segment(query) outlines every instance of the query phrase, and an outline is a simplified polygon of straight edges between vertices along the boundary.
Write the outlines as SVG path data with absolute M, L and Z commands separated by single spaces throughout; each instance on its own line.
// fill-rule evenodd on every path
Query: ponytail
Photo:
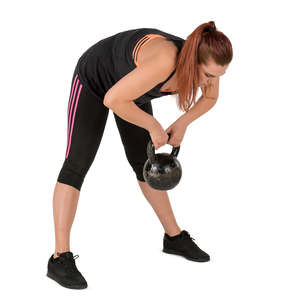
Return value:
M 177 104 L 180 110 L 184 111 L 188 111 L 195 102 L 196 95 L 199 85 L 200 78 L 199 75 L 199 64 L 207 64 L 209 59 L 212 58 L 215 62 L 215 63 L 223 66 L 229 64 L 232 59 L 232 48 L 231 43 L 227 37 L 221 32 L 217 30 L 214 21 L 209 21 L 211 22 L 201 24 L 188 36 L 178 56 L 176 65 L 178 92 L 178 100 Z

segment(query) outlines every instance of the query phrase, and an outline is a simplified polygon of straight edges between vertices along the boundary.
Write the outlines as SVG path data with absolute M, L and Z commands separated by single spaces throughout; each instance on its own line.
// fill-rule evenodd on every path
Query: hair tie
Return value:
M 217 29 L 214 27 L 208 27 L 208 29 L 207 27 L 205 31 L 210 32 L 214 31 Z

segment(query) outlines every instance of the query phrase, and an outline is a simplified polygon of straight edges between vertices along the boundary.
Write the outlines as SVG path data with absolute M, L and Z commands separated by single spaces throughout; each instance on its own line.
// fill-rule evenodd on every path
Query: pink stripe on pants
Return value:
M 78 75 L 77 73 L 72 86 L 72 88 L 71 95 L 69 100 L 68 111 L 68 121 L 67 140 L 67 145 L 66 154 L 65 158 L 67 158 L 69 154 L 72 137 L 73 129 L 74 125 L 74 121 L 76 113 L 78 101 L 81 92 L 82 86 L 82 84 L 79 85 L 79 90 L 78 87 L 79 82 Z M 76 95 L 77 93 L 76 103 L 74 102 Z M 72 121 L 71 127 L 70 128 L 71 119 Z M 74 87 L 75 85 L 75 89 L 74 91 Z M 75 107 L 74 109 L 74 105 L 75 103 Z M 75 83 L 76 81 L 76 85 Z

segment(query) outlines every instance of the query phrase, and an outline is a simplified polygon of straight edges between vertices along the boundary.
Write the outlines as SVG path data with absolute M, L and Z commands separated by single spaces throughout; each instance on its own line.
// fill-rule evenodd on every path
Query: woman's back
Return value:
M 143 46 L 156 37 L 160 37 L 172 41 L 177 48 L 179 53 L 183 45 L 185 40 L 179 37 L 154 28 L 141 28 L 139 29 L 133 29 L 121 32 L 101 40 L 86 50 L 78 60 L 77 71 L 80 77 L 97 97 L 103 98 L 105 94 L 114 84 L 131 71 L 138 66 L 139 61 L 137 60 L 139 51 Z M 161 83 L 134 101 L 136 104 L 140 105 L 153 99 L 159 97 L 166 95 L 166 93 L 162 93 L 158 90 L 162 85 Z

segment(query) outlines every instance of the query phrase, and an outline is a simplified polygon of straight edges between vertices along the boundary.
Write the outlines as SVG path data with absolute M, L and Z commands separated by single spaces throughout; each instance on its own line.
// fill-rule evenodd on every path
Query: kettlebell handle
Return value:
M 147 155 L 149 159 L 151 164 L 155 162 L 155 148 L 153 143 L 151 139 L 149 140 L 147 147 Z M 177 157 L 180 149 L 180 146 L 176 147 L 173 146 L 172 151 L 170 155 Z M 170 139 L 171 134 L 169 132 L 168 135 Z

